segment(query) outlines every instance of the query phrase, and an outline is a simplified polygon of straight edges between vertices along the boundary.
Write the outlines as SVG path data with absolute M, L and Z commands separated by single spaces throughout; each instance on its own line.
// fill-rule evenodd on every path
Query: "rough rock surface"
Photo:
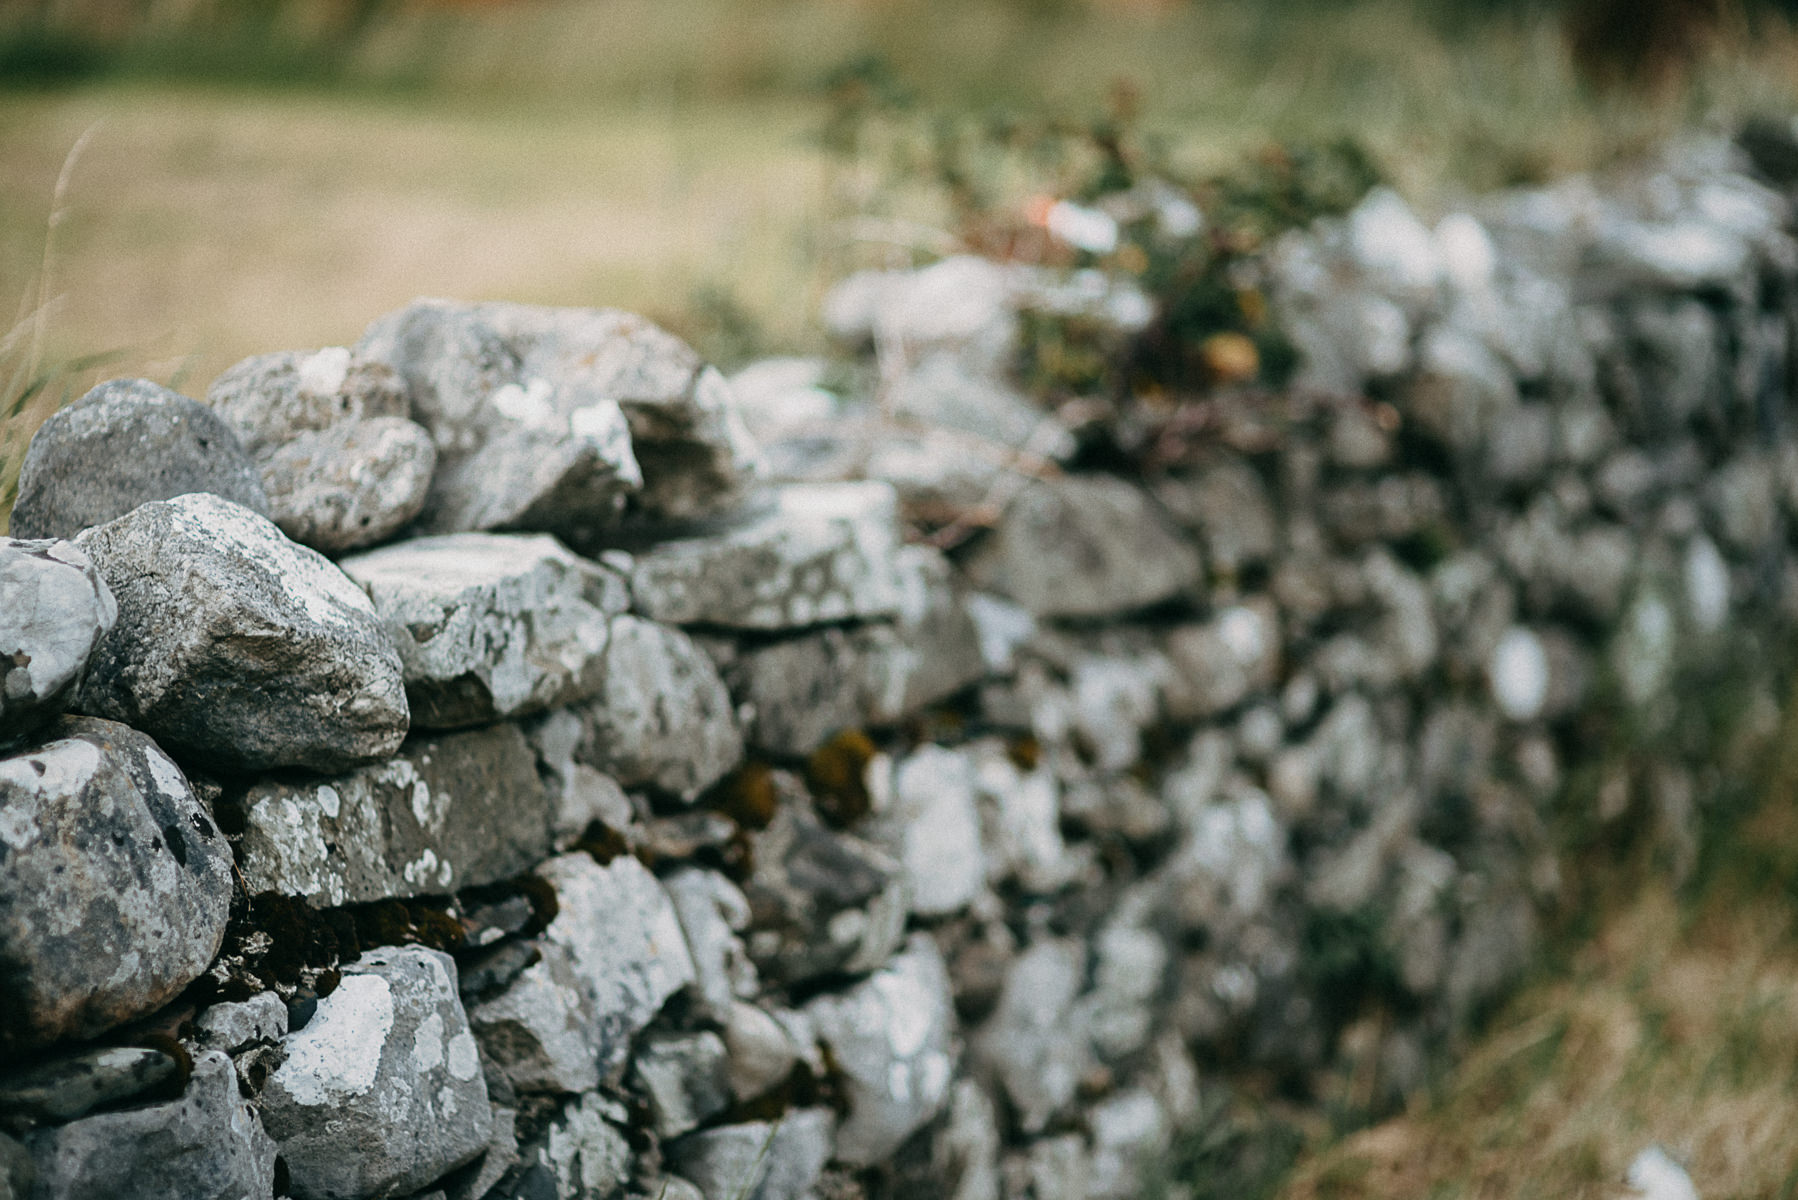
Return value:
M 631 577 L 636 610 L 658 621 L 680 625 L 701 625 L 753 630 L 795 629 L 828 622 L 889 616 L 899 611 L 901 592 L 892 561 L 900 540 L 896 499 L 889 486 L 867 482 L 829 485 L 791 485 L 776 489 L 767 510 L 723 533 L 664 542 L 637 557 Z
M 72 1120 L 100 1106 L 115 1104 L 164 1086 L 177 1078 L 181 1068 L 173 1056 L 160 1050 L 138 1047 L 113 1047 L 59 1056 L 24 1069 L 0 1075 L 0 1113 L 56 1122 Z
M 799 1200 L 809 1194 L 831 1156 L 833 1118 L 827 1109 L 797 1109 L 787 1112 L 778 1123 L 760 1121 L 721 1126 L 692 1134 L 668 1146 L 669 1159 L 678 1174 L 696 1185 L 707 1200 Z
M 117 619 L 117 607 L 111 593 L 87 556 L 71 543 L 50 540 L 24 541 L 0 537 L 0 749 L 18 743 L 31 731 L 68 706 L 79 689 L 93 651 Z
M 1195 590 L 1200 582 L 1200 559 L 1190 544 L 1178 536 L 1142 493 L 1119 479 L 1101 476 L 1078 476 L 1030 485 L 1012 502 L 994 536 L 968 565 L 974 583 L 1011 597 L 1038 617 L 1087 619 L 1112 616 L 1151 606 Z
M 271 1076 L 261 1098 L 264 1119 L 289 1168 L 292 1194 L 300 1200 L 321 1200 L 405 1194 L 472 1160 L 486 1149 L 493 1121 L 476 1045 L 457 996 L 455 963 L 446 955 L 420 947 L 374 949 L 344 968 L 338 988 L 322 998 L 308 1024 L 283 1039 L 286 1060 Z
M 604 1077 L 618 1074 L 629 1056 L 632 1040 L 676 992 L 694 981 L 694 968 L 672 902 L 655 877 L 634 858 L 621 856 L 602 868 L 585 854 L 575 853 L 548 860 L 537 872 L 555 887 L 560 910 L 543 937 L 567 950 L 572 968 L 596 1015 L 593 1025 L 600 1049 L 595 1058 Z
M 245 449 L 257 457 L 302 435 L 368 419 L 407 417 L 409 405 L 404 381 L 388 366 L 360 357 L 345 347 L 329 347 L 312 351 L 282 351 L 254 356 L 235 364 L 216 379 L 207 392 L 206 403 L 234 428 Z
M 254 1111 L 240 1095 L 230 1059 L 216 1050 L 195 1056 L 192 1074 L 180 1100 L 90 1116 L 65 1125 L 40 1130 L 26 1137 L 38 1174 L 36 1197 L 142 1197 L 146 1200 L 238 1200 L 271 1196 L 274 1187 L 276 1148 Z
M 290 542 L 267 519 L 217 496 L 196 494 L 144 505 L 114 522 L 82 534 L 77 543 L 94 562 L 118 601 L 119 620 L 96 652 L 80 697 L 81 710 L 141 727 L 178 754 L 227 768 L 249 770 L 295 765 L 328 772 L 377 760 L 396 750 L 409 725 L 400 664 L 367 597 L 327 559 Z
M 903 950 L 866 981 L 841 994 L 821 997 L 805 1007 L 842 1078 L 849 1110 L 837 1130 L 835 1158 L 851 1165 L 871 1165 L 887 1160 L 910 1135 L 938 1112 L 947 1100 L 955 1066 L 951 1041 L 955 1022 L 949 977 L 939 949 L 927 935 L 915 934 Z
M 466 533 L 410 541 L 342 560 L 340 567 L 368 594 L 403 663 L 413 725 L 420 728 L 452 728 L 541 711 L 591 695 L 602 683 L 608 621 L 629 605 L 624 581 L 606 567 L 577 557 L 549 536 Z
M 32 750 L 0 760 L 0 1005 L 9 1015 L 0 1025 L 0 1049 L 23 1050 L 61 1039 L 91 1037 L 167 1002 L 206 968 L 221 945 L 231 893 L 231 857 L 225 840 L 175 764 L 144 735 L 110 722 L 64 716 Z
M 205 405 L 146 380 L 116 380 L 104 383 L 50 417 L 35 434 L 23 460 L 10 527 L 11 536 L 24 539 L 72 538 L 81 530 L 120 518 L 141 504 L 196 492 L 210 492 L 265 515 L 270 508 L 258 471 L 230 427 Z
M 570 953 L 559 943 L 539 941 L 531 945 L 536 959 L 498 994 L 469 1007 L 469 1019 L 488 1066 L 490 1083 L 496 1078 L 517 1093 L 580 1093 L 600 1085 L 599 1058 L 605 1047 L 591 991 L 575 973 Z
M 703 365 L 686 345 L 639 317 L 611 310 L 552 309 L 512 304 L 457 305 L 441 301 L 420 301 L 371 325 L 358 348 L 362 355 L 391 364 L 411 386 L 414 416 L 431 430 L 444 464 L 427 519 L 438 529 L 545 529 L 578 537 L 611 525 L 631 494 L 639 511 L 652 518 L 684 520 L 715 514 L 736 502 L 756 455 L 721 375 Z
M 647 786 L 689 802 L 733 768 L 742 758 L 743 744 L 729 694 L 712 660 L 682 631 L 626 615 L 613 620 L 593 698 L 577 707 L 585 731 L 574 758 L 630 787 Z
M 294 540 L 330 555 L 384 542 L 421 513 L 436 465 L 436 450 L 425 430 L 407 419 L 389 417 L 345 423 L 327 430 L 304 433 L 258 456 L 262 480 L 269 498 L 271 519 Z
M 241 819 L 240 869 L 248 891 L 299 896 L 320 907 L 427 894 L 444 894 L 522 874 L 551 850 L 548 801 L 530 748 L 517 726 L 497 725 L 485 729 L 411 740 L 389 761 L 323 780 L 259 782 L 231 800 Z

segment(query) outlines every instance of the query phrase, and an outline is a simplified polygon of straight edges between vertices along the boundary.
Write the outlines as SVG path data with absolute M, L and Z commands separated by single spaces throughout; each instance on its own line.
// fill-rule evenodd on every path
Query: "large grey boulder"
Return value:
M 282 1040 L 287 1058 L 268 1080 L 261 1097 L 264 1119 L 289 1167 L 291 1194 L 300 1200 L 344 1200 L 408 1194 L 482 1154 L 488 1146 L 493 1118 L 475 1044 L 457 995 L 455 963 L 447 955 L 421 947 L 380 948 L 343 967 L 339 986 L 322 998 L 308 1023 Z
M 208 391 L 207 404 L 231 425 L 258 466 L 271 503 L 270 516 L 291 538 L 325 552 L 335 553 L 384 541 L 417 515 L 424 504 L 437 456 L 428 432 L 408 419 L 409 406 L 406 385 L 390 367 L 355 356 L 343 346 L 315 351 L 284 351 L 245 359 L 220 376 Z
M 1118 615 L 1193 593 L 1201 581 L 1198 551 L 1157 512 L 1143 493 L 1121 480 L 1104 476 L 1079 476 L 1031 484 L 1010 503 L 996 531 L 967 566 L 975 584 L 1010 597 L 1039 617 L 1091 619 Z
M 655 877 L 636 858 L 620 857 L 602 867 L 586 854 L 572 853 L 548 860 L 537 872 L 555 888 L 559 912 L 542 937 L 567 951 L 574 975 L 596 1015 L 591 1027 L 599 1048 L 595 1058 L 603 1077 L 616 1077 L 629 1057 L 632 1040 L 675 993 L 695 981 L 694 967 L 673 904 Z
M 112 595 L 87 556 L 72 543 L 56 541 L 22 541 L 0 537 L 0 749 L 15 743 L 71 703 L 80 686 L 93 651 L 117 619 L 117 607 Z
M 435 529 L 542 529 L 584 539 L 615 522 L 629 496 L 640 513 L 655 519 L 689 520 L 722 512 L 735 503 L 755 463 L 755 450 L 721 375 L 704 365 L 687 345 L 639 317 L 613 310 L 563 309 L 499 303 L 468 305 L 423 299 L 372 324 L 357 349 L 362 356 L 393 365 L 411 387 L 413 416 L 432 430 L 442 465 L 426 519 Z
M 408 700 L 415 728 L 453 728 L 537 712 L 591 695 L 602 683 L 608 621 L 629 606 L 625 581 L 607 567 L 577 557 L 550 536 L 465 533 L 410 541 L 341 560 L 340 568 L 367 592 L 404 665 Z
M 16 1052 L 65 1038 L 88 1038 L 164 1004 L 206 969 L 222 942 L 231 894 L 231 857 L 225 840 L 175 764 L 143 734 L 107 721 L 64 717 L 31 750 L 0 760 L 0 1012 L 0 1051 Z
M 129 723 L 150 733 L 174 752 L 227 769 L 258 770 L 292 765 L 330 772 L 385 758 L 397 748 L 409 725 L 401 665 L 366 595 L 323 556 L 292 543 L 266 518 L 214 495 L 197 493 L 149 504 L 77 538 L 119 601 L 119 620 L 97 650 L 79 701 L 83 711 Z
M 775 490 L 767 508 L 745 523 L 721 533 L 664 542 L 637 557 L 631 577 L 636 610 L 663 623 L 772 631 L 856 619 L 886 617 L 899 611 L 903 594 L 894 564 L 900 541 L 896 496 L 888 485 L 867 482 L 785 486 Z
M 37 1190 L 30 1195 L 72 1200 L 110 1200 L 124 1196 L 154 1200 L 254 1200 L 273 1196 L 277 1148 L 240 1091 L 230 1058 L 218 1050 L 197 1054 L 184 1094 L 178 1100 L 90 1116 L 67 1124 L 39 1130 L 25 1137 L 38 1173 Z
M 947 1100 L 954 1071 L 954 1009 L 948 972 L 935 942 L 927 934 L 913 934 L 904 951 L 866 980 L 845 992 L 821 996 L 805 1008 L 840 1075 L 848 1110 L 837 1130 L 835 1158 L 851 1165 L 874 1165 L 888 1160 L 902 1143 L 940 1110 Z
M 743 745 L 730 696 L 711 658 L 680 630 L 628 615 L 613 619 L 594 696 L 574 709 L 584 725 L 575 760 L 603 772 L 627 787 L 648 786 L 689 803 L 742 759 Z
M 305 433 L 257 457 L 274 522 L 294 540 L 330 555 L 386 541 L 421 513 L 436 466 L 436 450 L 425 430 L 409 420 L 389 417 L 347 423 L 324 431 Z
M 304 898 L 319 908 L 425 894 L 446 894 L 524 873 L 551 850 L 549 802 L 530 747 L 516 726 L 504 724 L 456 734 L 411 740 L 390 760 L 327 779 L 263 780 L 232 799 L 242 824 L 239 852 L 241 874 L 251 894 L 267 891 Z
M 120 518 L 141 504 L 195 492 L 210 492 L 265 515 L 270 507 L 258 471 L 229 425 L 203 404 L 143 379 L 105 382 L 47 419 L 35 435 L 22 463 L 10 531 L 18 539 L 70 538 L 82 530 Z

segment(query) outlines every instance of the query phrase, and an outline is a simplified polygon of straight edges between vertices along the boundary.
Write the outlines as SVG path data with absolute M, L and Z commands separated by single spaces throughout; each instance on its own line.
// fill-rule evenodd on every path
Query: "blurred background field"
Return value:
M 729 366 L 762 351 L 817 349 L 817 299 L 847 266 L 953 244 L 942 177 L 907 179 L 902 158 L 963 121 L 1129 119 L 1143 140 L 1190 177 L 1226 170 L 1271 145 L 1354 141 L 1424 213 L 1460 194 L 1604 167 L 1692 127 L 1729 128 L 1750 114 L 1798 111 L 1798 35 L 1778 8 L 1673 2 L 1672 38 L 1605 53 L 1600 18 L 1633 6 L 1497 0 L 614 0 L 15 0 L 0 7 L 0 300 L 17 306 L 0 337 L 0 488 L 38 420 L 101 376 L 145 375 L 197 395 L 228 365 L 252 353 L 353 341 L 369 321 L 419 295 L 624 307 L 653 315 Z M 1325 1148 L 1290 1177 L 1293 1197 L 1623 1195 L 1616 1183 L 1633 1152 L 1656 1139 L 1689 1155 L 1706 1196 L 1798 1195 L 1789 1142 L 1798 1119 L 1798 923 L 1786 846 L 1797 769 L 1784 763 L 1726 859 L 1681 893 L 1645 863 L 1608 864 L 1620 881 L 1453 1077 L 1395 1122 L 1336 1143 L 1336 1128 L 1302 1125 L 1279 1146 Z M 1188 1155 L 1187 1195 L 1269 1195 L 1291 1160 L 1234 1144 Z M 1043 183 L 1025 173 L 999 181 L 1022 196 Z

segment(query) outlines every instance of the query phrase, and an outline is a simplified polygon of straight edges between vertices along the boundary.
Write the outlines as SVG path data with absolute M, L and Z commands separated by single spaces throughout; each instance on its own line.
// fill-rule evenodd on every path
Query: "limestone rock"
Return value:
M 239 1200 L 272 1196 L 277 1149 L 249 1104 L 240 1095 L 230 1059 L 216 1050 L 195 1057 L 192 1074 L 180 1100 L 94 1115 L 63 1125 L 39 1130 L 26 1138 L 37 1168 L 38 1190 L 33 1195 L 60 1197 L 141 1197 L 145 1200 Z
M 1085 949 L 1075 940 L 1044 941 L 1030 948 L 1011 965 L 995 1013 L 975 1037 L 974 1053 L 997 1077 L 1017 1111 L 1020 1128 L 1027 1133 L 1037 1133 L 1073 1099 L 1079 1081 L 1091 1062 L 1091 1051 L 1070 1026 L 1070 1016 L 1085 973 Z
M 1145 608 L 1195 591 L 1200 580 L 1199 554 L 1157 514 L 1143 494 L 1122 480 L 1102 476 L 1078 476 L 1030 485 L 1011 503 L 992 538 L 968 565 L 974 583 L 1009 596 L 1040 618 L 1099 618 Z
M 1245 463 L 1226 462 L 1189 477 L 1173 477 L 1157 486 L 1154 493 L 1176 521 L 1200 537 L 1211 569 L 1233 575 L 1269 559 L 1278 548 L 1279 523 L 1266 488 L 1259 475 Z
M 77 1118 L 102 1105 L 115 1104 L 163 1086 L 176 1077 L 180 1069 L 174 1057 L 159 1050 L 137 1047 L 113 1047 L 62 1055 L 29 1068 L 0 1075 L 0 1113 L 53 1122 L 62 1122 Z
M 117 607 L 112 594 L 86 555 L 70 542 L 22 541 L 0 537 L 0 748 L 14 744 L 73 702 L 94 650 L 116 621 Z
M 741 761 L 743 746 L 729 694 L 712 660 L 684 632 L 628 615 L 613 620 L 594 697 L 576 708 L 586 727 L 575 760 L 603 772 L 627 787 L 650 786 L 689 803 Z
M 492 1071 L 515 1093 L 577 1093 L 594 1089 L 600 1082 L 598 1063 L 603 1046 L 591 993 L 576 974 L 567 949 L 553 942 L 535 942 L 536 960 L 509 983 L 500 994 L 471 1006 L 467 1016 Z
M 666 1034 L 646 1037 L 635 1052 L 632 1069 L 637 1085 L 647 1099 L 656 1132 L 664 1139 L 678 1137 L 728 1108 L 731 1096 L 727 1073 L 727 1050 L 719 1034 L 703 1031 L 689 1034 Z
M 329 555 L 386 541 L 419 515 L 425 503 L 436 464 L 436 450 L 425 429 L 404 418 L 387 417 L 346 423 L 324 431 L 305 433 L 257 457 L 262 480 L 269 498 L 271 519 L 292 539 Z
M 754 918 L 747 940 L 750 955 L 766 981 L 791 986 L 825 974 L 867 972 L 883 964 L 901 942 L 908 905 L 901 869 L 888 854 L 862 839 L 830 830 L 813 818 L 784 805 L 754 845 L 754 872 L 744 886 Z
M 239 865 L 251 894 L 266 891 L 303 897 L 319 908 L 403 896 L 449 893 L 526 872 L 550 850 L 548 802 L 529 746 L 515 725 L 498 726 L 409 742 L 389 761 L 323 780 L 268 781 L 252 785 L 234 802 L 243 822 Z
M 77 542 L 107 580 L 119 604 L 119 621 L 97 649 L 79 701 L 83 711 L 131 723 L 180 753 L 229 769 L 256 770 L 295 765 L 328 772 L 387 757 L 405 736 L 408 720 L 400 665 L 366 596 L 332 564 L 314 552 L 292 544 L 266 519 L 215 495 L 195 494 L 142 506 L 121 519 L 82 534 Z
M 358 962 L 345 965 L 337 989 L 322 997 L 309 1023 L 283 1040 L 286 1059 L 261 1093 L 264 1119 L 289 1167 L 292 1194 L 300 1200 L 317 1200 L 402 1194 L 417 1189 L 484 1152 L 491 1134 L 492 1112 L 480 1070 L 479 1053 L 457 996 L 455 963 L 448 956 L 419 946 L 366 951 Z
M 890 487 L 876 483 L 788 485 L 774 490 L 769 507 L 739 526 L 717 534 L 663 542 L 636 558 L 631 587 L 637 611 L 660 622 L 772 631 L 847 620 L 884 617 L 898 612 L 903 595 L 893 564 L 900 543 L 896 498 Z
M 310 351 L 283 351 L 254 356 L 239 362 L 218 377 L 207 391 L 206 404 L 233 427 L 247 452 L 255 456 L 309 433 L 369 419 L 407 417 L 409 406 L 405 382 L 388 366 L 359 356 L 343 346 Z
M 633 857 L 618 857 L 602 868 L 585 854 L 575 853 L 551 859 L 537 870 L 556 890 L 560 911 L 543 936 L 567 950 L 575 976 L 597 1015 L 594 1026 L 599 1048 L 596 1058 L 602 1077 L 612 1077 L 625 1065 L 633 1039 L 677 991 L 695 981 L 694 968 L 672 902 L 655 877 Z
M 13 537 L 25 539 L 72 538 L 83 529 L 112 522 L 142 504 L 207 491 L 264 515 L 270 510 L 259 472 L 228 424 L 203 405 L 144 379 L 107 381 L 50 417 L 36 432 L 22 462 L 10 529 Z
M 288 1032 L 289 1014 L 286 1006 L 276 992 L 264 991 L 244 1001 L 215 1004 L 202 1011 L 195 1021 L 195 1040 L 202 1046 L 235 1054 L 253 1045 L 278 1043 Z
M 0 760 L 0 964 L 0 1006 L 10 1015 L 0 1026 L 0 1050 L 20 1051 L 63 1038 L 86 1038 L 161 1006 L 206 969 L 222 942 L 232 886 L 230 850 L 178 767 L 144 735 L 109 721 L 64 717 L 34 749 Z
M 953 913 L 969 905 L 985 885 L 987 858 L 983 850 L 973 762 L 960 751 L 926 745 L 900 762 L 894 772 L 893 803 L 862 831 L 894 855 L 901 867 L 914 913 L 935 918 Z
M 903 951 L 865 981 L 843 993 L 821 996 L 805 1007 L 841 1076 L 849 1110 L 837 1130 L 835 1158 L 851 1165 L 872 1165 L 886 1161 L 912 1133 L 933 1117 L 946 1102 L 955 1066 L 951 1041 L 954 1031 L 954 1011 L 948 974 L 935 942 L 925 934 L 914 934 Z
M 410 541 L 342 560 L 340 567 L 367 592 L 390 639 L 399 648 L 414 725 L 423 728 L 454 728 L 541 711 L 591 695 L 601 686 L 609 620 L 629 605 L 623 581 L 609 569 L 577 557 L 549 536 L 464 533 Z
M 670 1162 L 678 1174 L 698 1186 L 706 1200 L 800 1200 L 809 1194 L 832 1155 L 834 1121 L 828 1109 L 796 1109 L 788 1111 L 777 1123 L 759 1121 L 716 1127 L 691 1134 L 666 1147 Z
M 630 1174 L 631 1152 L 625 1133 L 619 1127 L 627 1117 L 621 1106 L 589 1092 L 567 1106 L 550 1124 L 535 1157 L 552 1181 L 552 1195 L 570 1200 L 610 1200 Z M 522 1191 L 521 1196 L 534 1197 L 543 1193 Z
M 759 978 L 739 934 L 748 927 L 751 917 L 750 902 L 736 885 L 720 873 L 697 867 L 686 867 L 670 873 L 663 882 L 674 906 L 695 965 L 695 994 L 701 1008 L 718 1020 L 736 1008 L 736 997 L 752 997 L 759 992 Z

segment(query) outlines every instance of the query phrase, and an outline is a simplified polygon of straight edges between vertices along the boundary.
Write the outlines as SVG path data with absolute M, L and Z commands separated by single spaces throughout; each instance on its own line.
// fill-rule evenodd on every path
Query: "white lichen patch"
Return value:
M 376 974 L 346 975 L 331 994 L 321 999 L 311 1022 L 282 1041 L 287 1057 L 270 1082 L 284 1090 L 296 1103 L 307 1107 L 339 1104 L 370 1089 L 377 1078 L 383 1052 L 396 1015 L 389 982 Z
M 335 395 L 346 382 L 352 359 L 352 352 L 347 347 L 325 347 L 299 360 L 296 371 L 298 387 L 301 392 L 324 397 Z

